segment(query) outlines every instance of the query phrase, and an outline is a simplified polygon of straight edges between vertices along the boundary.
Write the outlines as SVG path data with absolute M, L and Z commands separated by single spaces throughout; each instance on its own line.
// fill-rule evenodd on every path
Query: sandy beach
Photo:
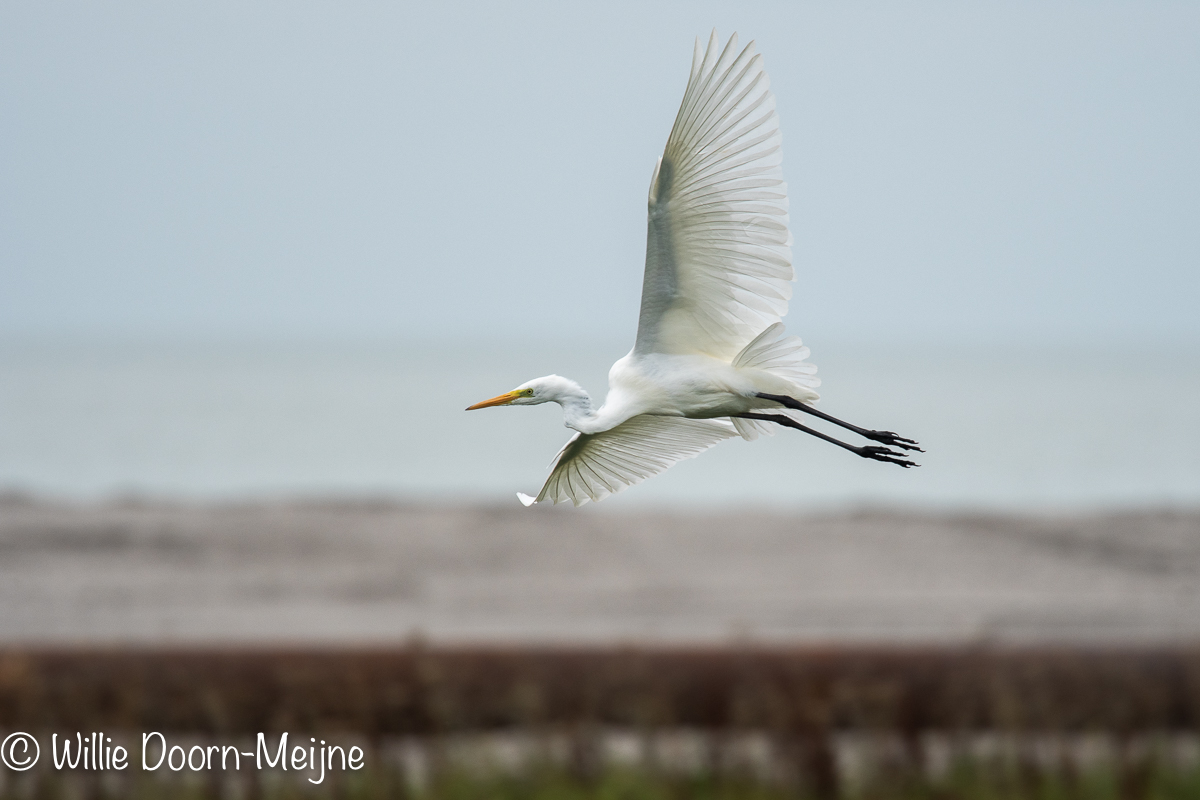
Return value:
M 772 642 L 1182 642 L 1200 639 L 1200 513 L 1152 512 L 1094 516 L 985 516 L 867 513 L 827 516 L 638 513 L 487 507 L 425 507 L 382 502 L 288 502 L 224 505 L 123 502 L 65 505 L 8 497 L 0 505 L 0 643 L 397 643 L 419 637 L 435 642 L 619 643 L 640 641 L 718 643 L 742 640 Z

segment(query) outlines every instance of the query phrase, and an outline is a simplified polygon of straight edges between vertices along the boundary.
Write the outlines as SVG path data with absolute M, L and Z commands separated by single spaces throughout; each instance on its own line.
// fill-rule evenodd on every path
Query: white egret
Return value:
M 518 494 L 526 505 L 541 501 L 582 503 L 602 499 L 736 435 L 752 440 L 777 424 L 809 433 L 863 457 L 907 467 L 916 466 L 903 451 L 921 451 L 915 442 L 890 432 L 862 429 L 815 410 L 816 367 L 806 360 L 810 352 L 796 336 L 785 336 L 781 318 L 786 314 L 793 280 L 786 188 L 781 176 L 781 135 L 767 76 L 752 43 L 739 52 L 735 33 L 721 50 L 714 30 L 705 50 L 697 38 L 689 81 L 665 150 L 654 170 L 649 194 L 647 254 L 637 335 L 632 351 L 611 366 L 607 399 L 597 410 L 581 385 L 556 375 L 534 379 L 500 396 L 470 406 L 467 410 L 504 405 L 561 404 L 566 426 L 577 431 L 560 452 L 537 498 Z M 815 416 L 880 444 L 855 447 L 804 425 L 794 417 L 798 412 Z

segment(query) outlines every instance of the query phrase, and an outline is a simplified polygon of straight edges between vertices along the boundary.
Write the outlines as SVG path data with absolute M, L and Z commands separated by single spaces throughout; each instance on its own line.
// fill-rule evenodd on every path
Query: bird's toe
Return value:
M 920 466 L 906 458 L 904 453 L 886 447 L 876 446 L 868 446 L 859 449 L 859 455 L 886 463 L 892 463 L 906 468 Z
M 924 452 L 915 440 L 908 439 L 890 431 L 870 431 L 866 438 L 883 444 L 900 448 L 904 450 L 919 452 Z

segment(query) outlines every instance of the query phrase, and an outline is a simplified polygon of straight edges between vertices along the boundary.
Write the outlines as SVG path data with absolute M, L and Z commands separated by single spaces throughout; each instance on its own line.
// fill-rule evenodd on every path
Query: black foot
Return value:
M 884 431 L 867 431 L 863 433 L 865 438 L 890 446 L 898 447 L 904 450 L 919 452 L 924 452 L 914 440 L 901 437 L 892 432 Z
M 854 448 L 854 452 L 863 457 L 883 462 L 896 464 L 905 468 L 921 466 L 904 457 L 904 453 L 893 450 L 886 447 L 870 446 L 863 446 L 865 447 Z

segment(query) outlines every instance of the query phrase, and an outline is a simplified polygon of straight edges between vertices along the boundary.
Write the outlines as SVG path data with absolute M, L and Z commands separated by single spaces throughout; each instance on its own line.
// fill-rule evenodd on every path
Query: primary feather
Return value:
M 723 420 L 698 420 L 676 417 L 638 415 L 609 430 L 593 434 L 577 433 L 558 454 L 549 477 L 532 503 L 550 499 L 553 503 L 569 501 L 577 506 L 589 501 L 598 501 L 663 471 L 681 460 L 695 457 L 722 440 L 738 435 L 732 424 Z
M 781 174 L 781 136 L 769 81 L 753 43 L 738 53 L 736 33 L 720 52 L 715 30 L 703 55 L 698 39 L 689 82 L 664 152 L 654 172 L 649 199 L 647 255 L 638 330 L 634 353 L 703 354 L 729 362 L 760 332 L 786 315 L 793 280 L 786 187 Z

